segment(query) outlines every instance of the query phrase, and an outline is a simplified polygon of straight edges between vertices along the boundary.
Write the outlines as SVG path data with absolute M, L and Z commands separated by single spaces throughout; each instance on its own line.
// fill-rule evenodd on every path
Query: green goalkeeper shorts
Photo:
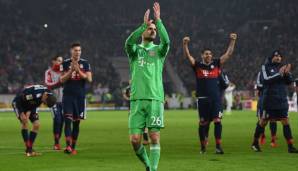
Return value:
M 158 132 L 160 129 L 164 127 L 164 119 L 163 115 L 164 111 L 164 106 L 163 102 L 155 100 L 134 100 L 130 102 L 130 106 L 129 125 L 129 133 L 132 134 L 142 134 L 145 127 L 149 129 L 149 131 L 155 132 Z

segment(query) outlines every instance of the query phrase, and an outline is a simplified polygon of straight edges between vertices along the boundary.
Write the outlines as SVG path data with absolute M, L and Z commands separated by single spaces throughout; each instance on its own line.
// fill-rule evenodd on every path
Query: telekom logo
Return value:
M 139 65 L 138 66 L 142 67 L 146 66 L 144 67 L 150 67 L 154 66 L 154 63 L 149 63 L 151 62 L 146 61 L 144 57 L 139 57 L 138 62 Z
M 206 77 L 209 75 L 209 71 L 207 70 L 202 70 L 203 75 Z

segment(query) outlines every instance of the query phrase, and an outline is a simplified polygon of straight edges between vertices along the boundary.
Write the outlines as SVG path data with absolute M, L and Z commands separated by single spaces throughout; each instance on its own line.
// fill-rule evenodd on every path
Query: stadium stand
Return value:
M 98 83 L 108 88 L 111 94 L 117 94 L 121 86 L 119 74 L 112 63 L 117 61 L 110 58 L 117 57 L 126 57 L 123 47 L 125 39 L 132 30 L 141 23 L 144 10 L 151 2 L 138 2 L 131 0 L 126 0 L 122 5 L 115 5 L 117 0 L 103 1 L 89 0 L 91 1 L 75 0 L 70 3 L 58 0 L 44 2 L 38 1 L 20 1 L 0 0 L 0 22 L 6 27 L 0 27 L 0 93 L 16 93 L 25 83 L 43 83 L 43 75 L 49 64 L 49 60 L 53 55 L 60 54 L 64 57 L 68 57 L 68 48 L 71 42 L 79 40 L 83 45 L 83 58 L 86 57 L 92 65 L 94 76 L 94 83 L 88 88 L 92 94 L 97 89 Z M 210 1 L 206 0 L 190 0 L 186 1 L 172 0 L 160 0 L 161 4 L 164 4 L 163 18 L 171 39 L 171 47 L 168 59 L 171 64 L 182 80 L 189 93 L 195 88 L 195 82 L 192 71 L 187 62 L 182 55 L 182 38 L 188 34 L 191 38 L 191 53 L 199 58 L 200 50 L 204 47 L 210 47 L 217 58 L 225 51 L 228 41 L 228 33 L 237 31 L 239 38 L 233 58 L 224 67 L 231 80 L 236 83 L 238 90 L 252 90 L 257 72 L 267 56 L 276 48 L 283 49 L 286 61 L 294 64 L 298 61 L 296 47 L 298 43 L 298 21 L 296 17 L 298 13 L 298 1 L 293 0 L 285 1 L 255 0 L 245 1 L 231 0 L 224 5 L 221 0 Z M 173 83 L 167 79 L 165 84 L 168 95 L 173 92 Z M 298 72 L 294 65 L 293 73 L 297 76 Z

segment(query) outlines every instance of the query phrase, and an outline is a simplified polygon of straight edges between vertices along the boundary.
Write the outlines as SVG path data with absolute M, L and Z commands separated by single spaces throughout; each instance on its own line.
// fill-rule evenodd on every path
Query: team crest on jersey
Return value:
M 80 64 L 80 68 L 83 68 L 83 64 Z
M 149 56 L 153 57 L 154 55 L 155 57 L 156 53 L 154 50 L 150 50 L 149 52 Z
M 275 69 L 271 69 L 270 73 L 271 71 L 273 74 L 274 70 Z
M 31 95 L 27 95 L 25 96 L 26 100 L 32 100 L 33 99 L 33 95 L 29 94 Z
M 211 65 L 210 68 L 213 69 L 214 67 L 214 65 Z

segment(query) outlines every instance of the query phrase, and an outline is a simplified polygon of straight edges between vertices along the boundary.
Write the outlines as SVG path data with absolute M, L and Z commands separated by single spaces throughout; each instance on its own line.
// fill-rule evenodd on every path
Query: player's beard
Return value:
M 209 64 L 211 63 L 212 59 L 211 57 L 210 59 L 208 58 L 206 59 L 204 59 L 204 63 Z
M 147 37 L 145 38 L 144 39 L 144 40 L 150 42 L 154 41 L 155 38 L 151 37 Z

